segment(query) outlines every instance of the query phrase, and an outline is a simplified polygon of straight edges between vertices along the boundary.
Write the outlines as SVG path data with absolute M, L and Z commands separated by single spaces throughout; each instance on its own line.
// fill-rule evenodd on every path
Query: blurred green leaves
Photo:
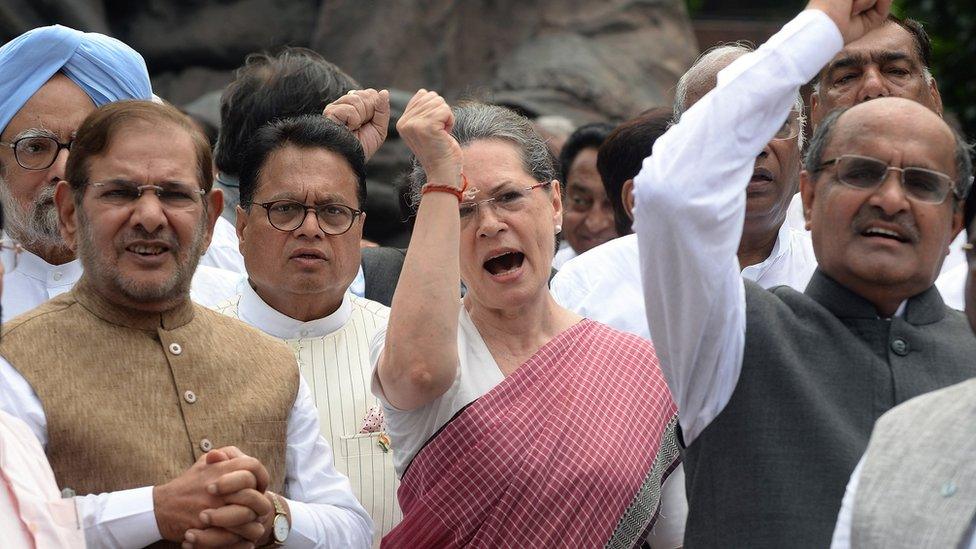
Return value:
M 972 0 L 895 0 L 893 12 L 902 17 L 910 17 L 923 23 L 932 40 L 932 71 L 937 80 L 946 110 L 957 115 L 966 134 L 971 138 L 976 137 L 976 10 Z

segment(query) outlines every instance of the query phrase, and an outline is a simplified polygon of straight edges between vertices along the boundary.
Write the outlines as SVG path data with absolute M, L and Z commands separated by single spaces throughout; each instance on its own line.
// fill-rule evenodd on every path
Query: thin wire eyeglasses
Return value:
M 459 214 L 462 225 L 473 219 L 475 213 L 482 205 L 490 205 L 495 212 L 502 211 L 513 212 L 524 208 L 526 195 L 533 190 L 551 185 L 551 181 L 549 181 L 518 189 L 507 190 L 503 190 L 495 196 L 485 199 L 477 201 L 467 201 L 459 203 Z
M 64 143 L 51 136 L 36 135 L 21 137 L 10 143 L 0 142 L 0 146 L 5 146 L 13 149 L 14 156 L 18 164 L 23 168 L 29 170 L 43 170 L 48 168 L 53 164 L 61 150 L 70 150 L 74 140 Z
M 347 232 L 352 226 L 357 218 L 365 212 L 340 204 L 324 204 L 310 206 L 298 201 L 286 199 L 254 204 L 263 207 L 266 211 L 269 223 L 276 229 L 285 232 L 290 232 L 296 230 L 304 224 L 309 211 L 314 211 L 318 226 L 326 235 L 338 236 Z
M 17 267 L 18 263 L 18 257 L 23 250 L 22 246 L 18 241 L 11 239 L 0 240 L 0 255 L 2 255 L 3 260 L 2 264 L 6 273 L 14 271 Z
M 202 196 L 206 194 L 205 190 L 197 188 L 191 188 L 183 184 L 166 184 L 162 186 L 149 184 L 145 185 L 137 185 L 121 182 L 100 182 L 91 184 L 91 186 L 103 189 L 95 198 L 100 201 L 113 206 L 130 206 L 136 203 L 147 190 L 154 192 L 162 205 L 168 209 L 189 209 L 198 204 Z
M 881 160 L 866 156 L 848 154 L 820 163 L 819 170 L 835 164 L 838 181 L 852 188 L 863 190 L 875 190 L 886 180 L 889 171 L 900 172 L 899 182 L 906 196 L 920 202 L 932 204 L 941 204 L 950 193 L 959 198 L 959 194 L 952 179 L 944 173 L 924 168 L 914 167 L 903 168 L 891 166 Z

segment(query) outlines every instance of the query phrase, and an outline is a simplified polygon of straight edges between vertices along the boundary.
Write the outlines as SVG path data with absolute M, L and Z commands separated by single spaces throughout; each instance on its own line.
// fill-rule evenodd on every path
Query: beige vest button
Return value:
M 174 355 L 180 355 L 182 352 L 182 347 L 177 343 L 171 343 L 169 346 L 169 351 Z
M 195 403 L 197 399 L 197 397 L 193 391 L 188 390 L 184 392 L 184 397 L 185 401 L 191 404 Z
M 200 443 L 200 447 L 202 451 L 207 452 L 208 452 L 213 449 L 213 445 L 211 441 L 208 439 L 203 439 Z

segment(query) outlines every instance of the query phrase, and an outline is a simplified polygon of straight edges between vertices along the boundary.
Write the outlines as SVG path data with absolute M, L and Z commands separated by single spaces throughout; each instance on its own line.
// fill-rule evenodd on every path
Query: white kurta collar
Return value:
M 270 306 L 256 293 L 248 282 L 242 285 L 242 293 L 238 308 L 238 313 L 241 320 L 260 329 L 270 335 L 283 339 L 313 338 L 325 336 L 343 327 L 348 321 L 352 312 L 351 298 L 348 292 L 343 296 L 343 300 L 338 309 L 332 314 L 322 318 L 306 322 L 300 321 L 283 314 Z
M 77 282 L 82 274 L 82 268 L 79 260 L 75 259 L 62 265 L 52 265 L 30 251 L 24 250 L 19 254 L 16 273 L 38 281 L 48 287 L 65 285 L 70 286 Z
M 741 271 L 744 278 L 751 280 L 758 281 L 769 267 L 778 261 L 780 257 L 788 253 L 792 245 L 792 242 L 789 225 L 784 221 L 780 226 L 774 246 L 769 256 L 763 261 L 757 264 L 745 267 Z

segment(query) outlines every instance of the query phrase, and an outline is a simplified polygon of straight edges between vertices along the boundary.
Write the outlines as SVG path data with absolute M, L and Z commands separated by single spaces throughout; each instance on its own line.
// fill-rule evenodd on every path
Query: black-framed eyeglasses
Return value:
M 285 199 L 262 203 L 254 203 L 265 208 L 270 225 L 280 231 L 289 232 L 296 230 L 304 223 L 309 211 L 314 211 L 319 228 L 327 235 L 337 236 L 345 233 L 351 228 L 357 217 L 363 214 L 364 212 L 342 204 L 333 203 L 310 206 L 294 200 Z
M 954 181 L 944 173 L 924 168 L 914 167 L 903 168 L 891 166 L 879 159 L 858 155 L 848 154 L 823 162 L 818 168 L 823 169 L 832 165 L 836 166 L 837 178 L 840 182 L 850 187 L 861 190 L 872 190 L 880 186 L 887 177 L 888 172 L 893 170 L 899 173 L 901 186 L 907 197 L 924 203 L 941 204 L 950 193 L 959 198 Z
M 0 257 L 2 257 L 2 264 L 6 273 L 14 271 L 17 267 L 19 254 L 23 251 L 23 247 L 18 241 L 11 239 L 0 240 Z
M 518 189 L 501 190 L 494 196 L 482 200 L 474 201 L 467 201 L 459 203 L 459 215 L 461 220 L 461 224 L 464 225 L 471 220 L 478 209 L 482 206 L 488 205 L 496 212 L 502 211 L 507 212 L 515 212 L 524 208 L 527 202 L 527 196 L 532 190 L 550 185 L 552 181 L 549 181 Z
M 14 155 L 17 162 L 22 168 L 30 170 L 43 170 L 49 168 L 54 162 L 61 150 L 70 150 L 74 140 L 64 143 L 51 136 L 37 135 L 39 136 L 27 136 L 19 138 L 10 143 L 0 142 L 0 146 L 5 146 L 13 149 Z

